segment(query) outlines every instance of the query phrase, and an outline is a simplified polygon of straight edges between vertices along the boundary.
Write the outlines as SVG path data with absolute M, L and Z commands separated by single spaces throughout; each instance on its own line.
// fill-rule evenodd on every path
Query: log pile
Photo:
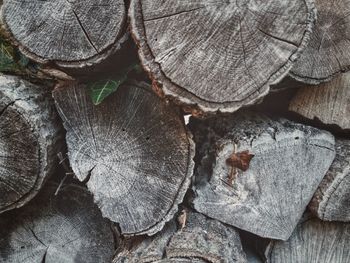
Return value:
M 0 61 L 0 88 L 0 262 L 31 262 L 194 263 L 256 263 L 260 262 L 283 263 L 350 263 L 350 72 L 349 19 L 350 1 L 342 0 L 332 3 L 320 0 L 173 1 L 139 0 L 97 0 L 23 1 L 3 0 L 1 4 Z M 36 73 L 44 70 L 51 73 L 43 79 Z M 6 70 L 12 62 L 20 67 L 13 71 Z M 137 54 L 141 60 L 135 63 Z

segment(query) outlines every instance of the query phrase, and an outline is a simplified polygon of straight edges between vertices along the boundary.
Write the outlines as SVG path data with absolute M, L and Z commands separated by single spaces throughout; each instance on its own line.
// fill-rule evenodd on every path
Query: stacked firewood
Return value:
M 194 262 L 349 263 L 350 259 L 350 73 L 350 1 L 278 0 L 212 1 L 101 0 L 23 1 L 5 0 L 1 2 L 0 61 L 0 225 L 0 262 Z M 140 62 L 135 63 L 137 51 Z

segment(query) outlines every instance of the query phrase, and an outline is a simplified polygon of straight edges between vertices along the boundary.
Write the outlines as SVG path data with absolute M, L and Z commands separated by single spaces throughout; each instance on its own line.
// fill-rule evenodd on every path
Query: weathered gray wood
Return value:
M 350 140 L 344 139 L 336 139 L 336 155 L 335 159 L 326 175 L 322 181 L 309 206 L 310 210 L 322 220 L 333 221 L 341 221 L 350 222 Z
M 330 133 L 282 119 L 272 119 L 262 115 L 241 113 L 237 115 L 225 118 L 209 120 L 207 124 L 211 126 L 212 131 L 217 133 L 216 137 L 210 134 L 206 140 L 204 135 L 198 135 L 205 140 L 199 156 L 200 164 L 196 173 L 196 183 L 194 187 L 195 194 L 194 205 L 195 209 L 204 214 L 228 224 L 232 225 L 260 236 L 284 240 L 288 239 L 301 217 L 306 207 L 335 157 L 334 138 Z M 235 158 L 242 159 L 236 165 L 230 166 L 228 160 L 235 153 Z M 202 124 L 196 127 L 195 138 L 197 143 L 197 133 L 203 133 Z
M 22 263 L 44 262 L 67 263 L 100 263 L 111 262 L 115 249 L 114 238 L 110 221 L 102 217 L 101 213 L 93 201 L 93 199 L 86 189 L 78 186 L 70 185 L 62 187 L 56 197 L 54 194 L 56 188 L 51 185 L 42 192 L 31 202 L 26 206 L 22 208 L 1 216 L 0 221 L 0 261 L 10 263 L 24 262 Z
M 267 262 L 270 263 L 318 263 L 346 263 L 350 262 L 350 224 L 332 222 L 324 222 L 317 219 L 310 219 L 300 223 L 289 240 L 285 242 L 281 241 L 272 241 L 269 246 L 266 252 Z
M 4 211 L 22 206 L 35 196 L 45 181 L 51 174 L 57 163 L 56 156 L 61 147 L 62 131 L 50 92 L 47 87 L 39 87 L 19 79 L 15 77 L 0 75 L 0 194 L 0 213 Z
M 350 41 L 349 43 L 350 33 L 349 25 L 350 19 L 349 15 L 350 9 L 350 0 L 344 0 L 330 1 L 324 0 L 315 0 L 315 5 L 317 9 L 317 19 L 315 28 L 307 47 L 289 74 L 296 79 L 311 84 L 316 84 L 327 81 L 334 77 L 337 73 L 348 71 L 350 68 Z
M 350 73 L 345 73 L 339 75 L 329 82 L 315 86 L 308 86 L 300 89 L 290 103 L 289 110 L 297 113 L 309 119 L 317 119 L 326 124 L 334 124 L 343 129 L 350 129 Z
M 131 32 L 139 48 L 139 54 L 144 67 L 154 81 L 154 88 L 160 95 L 168 97 L 181 104 L 189 105 L 185 109 L 195 114 L 199 114 L 218 111 L 227 112 L 232 112 L 243 106 L 252 104 L 268 93 L 270 85 L 276 83 L 286 75 L 291 68 L 293 63 L 307 44 L 315 15 L 312 1 L 308 0 L 286 1 L 276 0 L 262 1 L 258 0 L 242 1 L 224 1 L 204 0 L 180 1 L 132 0 L 129 12 L 131 23 Z
M 47 1 L 35 0 L 31 1 L 19 0 L 15 1 L 11 0 L 4 0 L 1 16 L 4 23 L 4 27 L 11 35 L 14 42 L 24 54 L 32 59 L 41 63 L 53 62 L 59 66 L 66 67 L 81 67 L 96 64 L 121 48 L 121 44 L 127 39 L 125 32 L 126 8 L 123 0 L 63 0 L 55 1 L 51 0 Z
M 121 230 L 124 234 L 152 234 L 158 232 L 167 221 L 171 220 L 183 198 L 190 183 L 190 179 L 193 173 L 194 144 L 183 122 L 183 118 L 172 104 L 167 103 L 156 96 L 151 90 L 147 83 L 134 83 L 120 87 L 117 92 L 113 94 L 98 106 L 94 106 L 88 92 L 84 86 L 74 85 L 56 88 L 54 92 L 55 101 L 67 132 L 68 154 L 73 171 L 80 181 L 86 182 L 104 216 L 120 224 Z
M 202 262 L 219 263 L 247 262 L 245 255 L 242 249 L 239 234 L 234 228 L 227 226 L 215 220 L 210 219 L 198 213 L 188 212 L 186 226 L 182 228 L 173 221 L 166 225 L 163 231 L 152 237 L 148 237 L 140 243 L 139 242 L 134 245 L 119 252 L 115 258 L 114 263 L 132 263 L 155 262 Z

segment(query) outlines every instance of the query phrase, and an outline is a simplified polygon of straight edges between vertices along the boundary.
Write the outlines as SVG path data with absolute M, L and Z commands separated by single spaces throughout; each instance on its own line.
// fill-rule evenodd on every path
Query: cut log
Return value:
M 323 0 L 315 0 L 315 5 L 317 9 L 317 19 L 316 24 L 310 39 L 309 44 L 289 74 L 297 80 L 310 84 L 318 84 L 322 82 L 328 81 L 338 73 L 348 71 L 350 68 L 350 44 L 349 40 L 350 36 L 349 24 L 350 22 L 349 11 L 350 1 L 348 0 L 329 1 Z
M 336 139 L 336 155 L 335 159 L 326 175 L 322 181 L 309 206 L 310 210 L 322 220 L 333 221 L 341 221 L 350 222 L 350 140 L 342 139 Z
M 14 263 L 21 262 L 27 263 L 38 262 L 63 262 L 67 263 L 80 262 L 88 263 L 103 262 L 111 262 L 115 250 L 114 237 L 110 221 L 101 217 L 101 213 L 93 201 L 92 197 L 85 188 L 72 185 L 62 187 L 57 196 L 53 195 L 57 187 L 50 186 L 46 188 L 31 202 L 26 206 L 18 210 L 14 210 L 7 214 L 3 214 L 0 218 L 0 262 Z
M 310 219 L 302 223 L 300 223 L 289 240 L 285 242 L 281 241 L 272 241 L 269 246 L 266 253 L 268 263 L 314 263 L 318 262 L 327 263 L 346 263 L 350 262 L 350 224 L 332 222 L 323 222 L 317 219 Z
M 162 96 L 168 97 L 180 104 L 186 105 L 185 109 L 195 114 L 222 112 L 232 112 L 243 106 L 249 105 L 257 101 L 269 92 L 269 85 L 279 82 L 288 72 L 291 68 L 293 63 L 307 44 L 315 15 L 312 1 L 308 0 L 286 1 L 275 0 L 263 1 L 180 1 L 132 0 L 129 11 L 131 26 L 131 32 L 139 48 L 139 55 L 145 69 L 153 80 L 155 90 Z
M 129 85 L 121 87 L 98 106 L 94 106 L 87 90 L 83 85 L 74 85 L 63 87 L 57 87 L 54 92 L 54 96 L 58 110 L 63 120 L 67 133 L 68 154 L 73 171 L 80 181 L 86 182 L 104 216 L 119 224 L 122 232 L 127 235 L 140 234 L 153 234 L 161 230 L 165 223 L 172 219 L 188 188 L 193 171 L 194 144 L 177 109 L 173 105 L 159 99 L 151 90 L 148 84 L 134 82 Z
M 216 263 L 223 262 L 227 263 L 240 262 L 247 262 L 246 257 L 242 249 L 240 238 L 238 232 L 233 228 L 225 225 L 215 220 L 209 219 L 202 215 L 190 211 L 187 215 L 187 220 L 183 229 L 180 225 L 177 227 L 175 221 L 171 221 L 162 231 L 153 237 L 149 237 L 141 242 L 125 248 L 118 253 L 113 263 L 127 263 L 160 262 L 166 263 L 169 262 L 205 262 Z
M 222 134 L 218 139 L 212 140 L 213 136 L 209 135 L 204 152 L 200 153 L 201 161 L 196 174 L 197 182 L 194 188 L 195 193 L 194 206 L 197 211 L 223 222 L 263 237 L 287 240 L 292 233 L 317 188 L 332 162 L 335 156 L 334 139 L 330 133 L 282 119 L 272 119 L 265 116 L 251 113 L 242 114 L 225 118 L 209 120 L 209 125 L 211 125 Z M 201 133 L 202 129 L 199 125 L 197 132 Z
M 14 77 L 0 75 L 0 194 L 0 213 L 4 211 L 22 206 L 35 196 L 45 181 L 52 173 L 57 163 L 56 158 L 57 153 L 60 151 L 62 135 L 62 129 L 48 88 L 39 87 Z
M 349 108 L 350 100 L 350 73 L 345 73 L 339 75 L 329 82 L 316 86 L 310 86 L 300 89 L 290 103 L 289 110 L 297 113 L 309 119 L 317 119 L 326 124 L 333 124 L 338 126 L 343 129 L 350 129 L 350 106 Z
M 61 67 L 71 67 L 75 68 L 93 65 L 101 61 L 121 48 L 121 44 L 128 38 L 125 32 L 126 8 L 123 0 L 99 0 L 77 1 L 59 0 L 61 1 L 41 1 L 37 0 L 29 1 L 22 1 L 4 0 L 2 11 L 2 19 L 5 30 L 9 32 L 14 42 L 26 56 L 40 63 L 45 63 L 52 62 Z

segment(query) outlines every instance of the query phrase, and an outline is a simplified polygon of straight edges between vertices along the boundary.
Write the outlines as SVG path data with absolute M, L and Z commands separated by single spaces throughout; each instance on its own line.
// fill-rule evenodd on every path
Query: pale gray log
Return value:
M 64 67 L 80 67 L 92 65 L 99 62 L 107 57 L 121 48 L 120 44 L 126 40 L 125 30 L 126 8 L 123 0 L 76 0 L 72 1 L 68 0 L 47 0 L 49 1 L 35 0 L 30 1 L 22 0 L 4 0 L 1 14 L 5 29 L 11 34 L 14 41 L 25 55 L 38 62 L 45 63 L 52 61 L 58 65 Z
M 182 1 L 132 0 L 129 11 L 131 27 L 131 32 L 139 48 L 139 56 L 144 67 L 154 81 L 154 89 L 162 96 L 166 96 L 181 104 L 189 105 L 185 109 L 191 111 L 196 114 L 213 113 L 217 111 L 232 112 L 243 106 L 253 104 L 269 92 L 269 85 L 275 84 L 283 78 L 291 68 L 293 63 L 307 44 L 315 16 L 313 2 L 309 0 L 298 0 L 294 1 L 280 0 L 264 0 L 232 1 L 200 0 Z
M 135 82 L 121 87 L 98 106 L 94 106 L 85 86 L 74 85 L 56 88 L 54 92 L 55 101 L 67 132 L 68 154 L 73 171 L 80 181 L 86 181 L 88 187 L 92 193 L 104 216 L 120 224 L 122 234 L 153 234 L 161 230 L 165 223 L 172 219 L 188 188 L 193 171 L 194 144 L 177 109 L 159 98 L 151 91 L 148 84 Z
M 272 263 L 346 263 L 350 262 L 350 224 L 332 222 L 324 222 L 317 219 L 309 219 L 302 223 L 300 223 L 289 240 L 285 242 L 281 241 L 271 241 L 271 242 L 266 252 L 267 262 Z
M 326 124 L 334 124 L 343 129 L 350 129 L 350 73 L 345 73 L 339 75 L 329 82 L 315 86 L 308 86 L 300 89 L 290 103 L 289 110 L 297 113 L 309 119 L 317 119 Z
M 349 40 L 350 36 L 350 19 L 349 15 L 350 11 L 350 0 L 339 0 L 335 1 L 319 0 L 315 0 L 315 5 L 317 9 L 317 21 L 311 37 L 310 42 L 300 58 L 294 66 L 290 73 L 292 77 L 300 81 L 311 84 L 318 84 L 322 82 L 328 81 L 334 77 L 337 73 L 348 71 L 350 68 L 350 44 Z
M 63 129 L 61 127 L 51 96 L 50 91 L 48 87 L 39 87 L 19 79 L 15 77 L 0 75 L 0 194 L 0 213 L 4 211 L 22 206 L 35 196 L 45 181 L 52 173 L 57 163 L 56 156 L 60 149 Z
M 219 140 L 209 134 L 205 150 L 201 154 L 201 161 L 196 174 L 197 182 L 194 188 L 196 195 L 194 202 L 195 209 L 204 214 L 228 224 L 232 225 L 260 236 L 284 240 L 288 239 L 301 217 L 306 207 L 335 157 L 334 138 L 330 133 L 282 119 L 271 119 L 262 115 L 242 113 L 238 115 L 209 121 L 220 135 Z M 238 173 L 231 187 L 227 182 L 232 168 L 226 164 L 226 159 L 234 152 L 234 145 L 236 145 L 235 153 L 247 150 L 254 155 L 246 172 L 237 169 Z M 198 134 L 203 129 L 199 125 Z
M 174 221 L 170 222 L 162 231 L 153 237 L 149 237 L 137 244 L 123 250 L 116 256 L 114 263 L 132 263 L 155 262 L 202 262 L 219 263 L 247 262 L 245 255 L 242 249 L 240 238 L 238 232 L 233 228 L 225 225 L 215 220 L 210 219 L 198 213 L 191 212 L 187 214 L 187 222 L 184 228 L 177 227 Z
M 19 262 L 28 263 L 42 262 L 63 263 L 100 263 L 111 262 L 115 249 L 114 238 L 110 221 L 102 217 L 101 213 L 93 201 L 93 199 L 86 189 L 78 186 L 70 185 L 62 187 L 57 196 L 53 195 L 57 187 L 50 186 L 46 188 L 31 202 L 26 206 L 22 208 L 1 216 L 0 221 L 0 262 L 15 263 Z
M 344 139 L 336 139 L 336 155 L 335 159 L 326 175 L 322 181 L 309 206 L 310 210 L 320 218 L 320 219 L 330 221 L 341 221 L 350 222 L 350 140 Z

